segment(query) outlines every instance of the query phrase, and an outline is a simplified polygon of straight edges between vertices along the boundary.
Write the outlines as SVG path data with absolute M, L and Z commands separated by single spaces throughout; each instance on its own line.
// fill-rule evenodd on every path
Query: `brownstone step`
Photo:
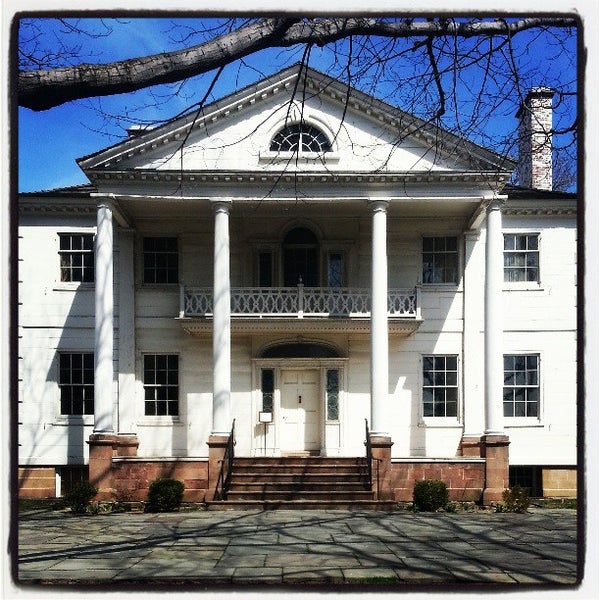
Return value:
M 332 496 L 332 492 L 328 490 L 315 491 L 302 489 L 298 490 L 273 490 L 267 488 L 262 490 L 230 490 L 227 496 L 227 500 L 302 500 L 307 501 L 321 500 L 328 501 Z M 360 491 L 354 491 L 335 491 L 335 499 L 348 501 L 361 500 L 373 500 L 373 492 L 364 490 Z
M 232 483 L 237 482 L 258 482 L 269 481 L 281 483 L 300 483 L 304 482 L 309 483 L 313 482 L 316 483 L 321 482 L 325 483 L 346 482 L 361 483 L 366 480 L 365 476 L 359 473 L 342 471 L 334 472 L 321 472 L 299 473 L 264 471 L 239 471 L 233 470 L 231 478 Z
M 274 490 L 294 490 L 331 491 L 347 491 L 351 490 L 362 491 L 365 489 L 365 482 L 361 481 L 334 480 L 308 479 L 303 479 L 299 481 L 289 481 L 287 478 L 281 479 L 270 478 L 269 480 L 261 479 L 255 480 L 238 475 L 231 480 L 230 491 L 239 490 L 267 489 Z
M 207 510 L 310 510 L 377 511 L 395 511 L 398 507 L 397 502 L 393 501 L 369 500 L 356 500 L 348 501 L 347 500 L 292 500 L 288 501 L 282 500 L 237 500 L 217 501 L 207 502 Z

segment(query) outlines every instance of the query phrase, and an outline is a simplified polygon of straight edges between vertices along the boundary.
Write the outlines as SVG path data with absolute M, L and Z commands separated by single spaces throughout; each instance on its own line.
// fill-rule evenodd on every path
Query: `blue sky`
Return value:
M 19 190 L 23 192 L 56 188 L 88 182 L 74 160 L 124 139 L 128 125 L 172 117 L 201 99 L 210 84 L 212 74 L 188 80 L 174 97 L 175 86 L 160 86 L 135 93 L 76 101 L 38 113 L 21 107 L 18 112 Z M 148 19 L 130 18 L 114 21 L 80 20 L 78 25 L 90 32 L 104 32 L 106 24 L 111 30 L 110 35 L 96 37 L 67 33 L 64 27 L 53 20 L 37 22 L 39 41 L 46 49 L 59 50 L 61 46 L 81 45 L 76 62 L 105 62 L 165 51 L 186 45 L 181 38 L 198 25 L 198 20 Z M 526 34 L 516 37 L 514 51 L 516 64 L 522 74 L 523 87 L 565 85 L 575 92 L 575 38 L 557 41 L 555 35 Z M 268 50 L 246 59 L 244 65 L 236 64 L 227 67 L 214 90 L 213 98 L 222 96 L 300 60 L 303 49 Z M 517 90 L 506 92 L 507 100 L 498 103 L 491 116 L 483 114 L 477 126 L 469 129 L 468 134 L 475 141 L 504 152 L 503 139 L 512 135 L 516 126 Z M 402 106 L 408 96 L 396 82 L 399 76 L 407 84 L 406 89 L 413 85 L 413 64 L 400 61 L 369 91 L 408 110 L 420 110 L 427 117 L 428 102 L 435 106 L 436 97 L 423 97 L 420 105 Z M 470 123 L 473 104 L 469 94 L 482 82 L 483 69 L 466 70 L 463 78 L 457 82 L 457 107 L 450 106 L 446 124 L 453 127 L 456 116 L 464 123 Z M 327 72 L 335 60 L 333 52 L 328 48 L 311 50 L 310 65 Z M 574 117 L 574 97 L 558 108 L 555 126 L 566 127 Z M 504 84 L 498 76 L 486 89 L 486 105 L 505 95 Z M 343 41 L 337 48 L 343 53 L 349 46 Z M 570 142 L 567 135 L 558 141 L 562 146 Z M 449 73 L 444 79 L 450 86 L 454 83 Z M 362 83 L 366 86 L 370 80 L 368 73 Z M 203 25 L 213 25 L 210 20 L 201 20 Z M 442 59 L 440 65 L 447 64 L 449 59 Z M 194 36 L 194 43 L 199 43 L 200 37 Z

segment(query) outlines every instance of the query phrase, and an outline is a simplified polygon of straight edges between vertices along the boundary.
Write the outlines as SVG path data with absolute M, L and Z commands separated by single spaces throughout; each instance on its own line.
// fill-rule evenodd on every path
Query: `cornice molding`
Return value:
M 136 182 L 155 182 L 202 184 L 257 184 L 324 184 L 385 184 L 383 185 L 414 183 L 493 183 L 500 187 L 508 180 L 511 174 L 507 172 L 472 171 L 383 172 L 379 173 L 367 172 L 317 172 L 313 171 L 299 172 L 261 171 L 224 172 L 216 171 L 198 171 L 146 170 L 138 169 L 118 171 L 92 171 L 87 174 L 97 184 Z
M 370 334 L 371 327 L 369 318 L 330 319 L 332 318 L 312 319 L 306 317 L 302 319 L 294 318 L 290 319 L 282 318 L 267 319 L 263 318 L 231 318 L 231 334 L 257 333 L 343 333 Z M 209 318 L 176 318 L 186 332 L 192 335 L 203 336 L 212 335 L 213 329 L 213 321 Z M 409 336 L 421 326 L 423 320 L 396 318 L 388 317 L 388 330 L 391 335 Z
M 527 208 L 523 207 L 513 208 L 503 208 L 503 215 L 516 216 L 573 216 L 577 215 L 577 211 L 576 207 L 550 207 L 546 206 L 543 208 Z
M 25 201 L 21 200 L 18 203 L 18 212 L 24 214 L 51 214 L 49 213 L 62 214 L 96 215 L 97 208 L 95 201 L 91 200 L 84 202 L 80 200 L 76 202 L 65 202 L 64 198 L 56 202 L 46 197 L 36 199 L 29 198 Z

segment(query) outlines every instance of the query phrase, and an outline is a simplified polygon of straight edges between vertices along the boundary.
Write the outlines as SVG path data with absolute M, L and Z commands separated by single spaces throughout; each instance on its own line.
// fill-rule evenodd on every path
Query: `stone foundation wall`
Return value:
M 156 478 L 171 478 L 181 481 L 184 485 L 183 502 L 200 502 L 204 500 L 208 490 L 208 461 L 200 461 L 156 460 L 124 459 L 115 458 L 112 464 L 112 483 L 116 499 L 121 500 L 142 501 L 146 500 L 149 486 Z
M 53 467 L 22 467 L 18 469 L 18 482 L 19 490 L 18 494 L 20 498 L 54 498 L 56 495 L 56 469 Z
M 544 497 L 558 497 L 577 498 L 577 471 L 575 467 L 570 468 L 542 467 L 542 488 Z
M 444 481 L 448 488 L 450 501 L 480 501 L 485 484 L 485 464 L 484 460 L 466 462 L 462 461 L 430 461 L 408 462 L 393 462 L 391 479 L 394 499 L 403 502 L 412 502 L 414 485 L 416 481 L 427 479 L 438 479 Z

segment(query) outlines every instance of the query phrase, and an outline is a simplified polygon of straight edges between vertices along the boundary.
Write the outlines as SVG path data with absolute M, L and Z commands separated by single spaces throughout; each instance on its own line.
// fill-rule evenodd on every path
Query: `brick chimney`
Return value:
M 517 168 L 517 183 L 524 187 L 545 190 L 552 190 L 552 100 L 555 92 L 549 88 L 541 87 L 530 90 L 516 115 L 519 120 L 519 158 Z

